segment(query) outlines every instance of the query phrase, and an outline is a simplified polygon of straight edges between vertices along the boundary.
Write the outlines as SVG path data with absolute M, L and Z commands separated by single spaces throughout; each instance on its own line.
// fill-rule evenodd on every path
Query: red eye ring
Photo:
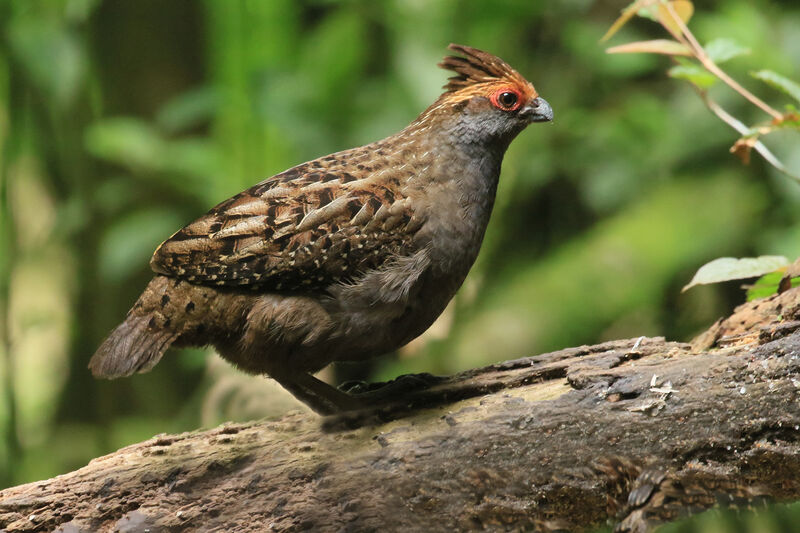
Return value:
M 516 89 L 509 87 L 504 87 L 494 92 L 490 98 L 492 104 L 499 109 L 506 111 L 512 111 L 517 109 L 520 107 L 522 99 L 520 93 Z

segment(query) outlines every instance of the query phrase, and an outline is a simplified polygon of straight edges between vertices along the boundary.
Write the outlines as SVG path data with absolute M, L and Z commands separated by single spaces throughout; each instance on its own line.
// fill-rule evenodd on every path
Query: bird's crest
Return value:
M 447 56 L 438 64 L 441 68 L 455 72 L 457 75 L 449 78 L 448 82 L 444 87 L 447 93 L 453 93 L 476 86 L 482 86 L 488 84 L 495 84 L 499 82 L 509 82 L 523 88 L 528 92 L 533 89 L 530 83 L 502 59 L 486 52 L 467 46 L 455 44 L 449 44 L 448 49 L 461 53 L 466 57 L 454 56 Z M 533 97 L 537 96 L 534 91 Z

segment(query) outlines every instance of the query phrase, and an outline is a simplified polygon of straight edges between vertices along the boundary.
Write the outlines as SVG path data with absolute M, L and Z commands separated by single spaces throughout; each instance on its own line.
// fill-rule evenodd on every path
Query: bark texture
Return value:
M 95 531 L 341 531 L 570 530 L 588 528 L 614 521 L 620 531 L 643 531 L 656 523 L 719 504 L 800 499 L 800 288 L 745 305 L 690 344 L 647 337 L 568 349 L 465 372 L 403 397 L 402 403 L 370 412 L 321 419 L 309 413 L 177 435 L 162 435 L 96 459 L 75 473 L 0 491 L 0 529 L 9 532 L 56 531 L 73 533 Z

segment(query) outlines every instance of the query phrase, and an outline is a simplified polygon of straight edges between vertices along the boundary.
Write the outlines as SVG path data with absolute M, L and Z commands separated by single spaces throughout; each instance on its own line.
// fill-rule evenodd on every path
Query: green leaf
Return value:
M 678 58 L 679 65 L 673 67 L 668 71 L 668 75 L 673 78 L 686 80 L 702 89 L 708 89 L 716 83 L 717 78 L 702 67 L 694 63 Z
M 718 64 L 720 64 L 739 56 L 749 54 L 750 50 L 740 45 L 731 39 L 725 38 L 718 38 L 706 44 L 705 51 L 711 60 Z
M 764 275 L 757 280 L 747 291 L 747 301 L 750 301 L 771 296 L 777 293 L 779 283 L 782 277 L 783 273 L 779 271 L 775 271 Z
M 201 182 L 206 181 L 211 176 L 218 175 L 224 172 L 224 166 L 216 144 L 204 138 L 190 138 L 176 140 L 165 144 L 161 169 L 168 174 L 175 174 L 168 179 L 175 180 L 185 180 L 186 176 L 201 178 Z
M 656 39 L 658 40 L 641 41 L 633 42 L 608 48 L 606 52 L 611 54 L 622 53 L 652 53 L 670 55 L 691 56 L 692 54 L 688 47 L 676 41 L 667 39 Z
M 750 74 L 755 78 L 764 82 L 768 85 L 784 93 L 800 102 L 800 84 L 788 78 L 769 70 L 761 70 Z
M 177 212 L 163 208 L 152 208 L 133 212 L 115 221 L 106 229 L 100 242 L 99 255 L 99 268 L 102 278 L 112 282 L 120 282 L 139 270 L 146 267 L 149 257 L 158 245 L 176 230 L 180 228 L 183 222 Z
M 739 258 L 725 257 L 714 260 L 702 266 L 697 272 L 689 284 L 683 287 L 682 293 L 695 285 L 704 284 L 711 284 L 726 281 L 752 278 L 776 271 L 789 264 L 789 260 L 782 256 L 762 256 L 754 258 Z
M 212 118 L 217 107 L 219 100 L 217 91 L 213 87 L 204 86 L 181 94 L 167 102 L 160 110 L 155 120 L 164 131 L 172 133 L 186 130 L 202 124 Z
M 145 122 L 134 118 L 119 117 L 106 119 L 92 124 L 87 130 L 85 137 L 85 144 L 88 151 L 94 156 L 109 161 L 134 167 L 149 169 L 157 167 L 160 162 L 164 148 L 164 143 L 157 131 Z

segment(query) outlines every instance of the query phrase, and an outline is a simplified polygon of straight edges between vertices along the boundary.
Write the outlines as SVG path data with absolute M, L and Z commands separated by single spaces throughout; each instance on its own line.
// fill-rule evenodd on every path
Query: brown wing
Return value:
M 176 233 L 155 251 L 150 265 L 155 272 L 195 283 L 225 286 L 248 286 L 255 289 L 308 290 L 324 287 L 335 281 L 347 280 L 359 272 L 378 266 L 395 253 L 405 253 L 420 222 L 414 215 L 409 201 L 398 193 L 401 176 L 391 174 L 384 164 L 357 164 L 369 156 L 369 151 L 337 154 L 301 165 L 267 180 L 223 202 Z M 346 160 L 348 168 L 356 168 L 364 177 L 359 179 L 344 170 Z

